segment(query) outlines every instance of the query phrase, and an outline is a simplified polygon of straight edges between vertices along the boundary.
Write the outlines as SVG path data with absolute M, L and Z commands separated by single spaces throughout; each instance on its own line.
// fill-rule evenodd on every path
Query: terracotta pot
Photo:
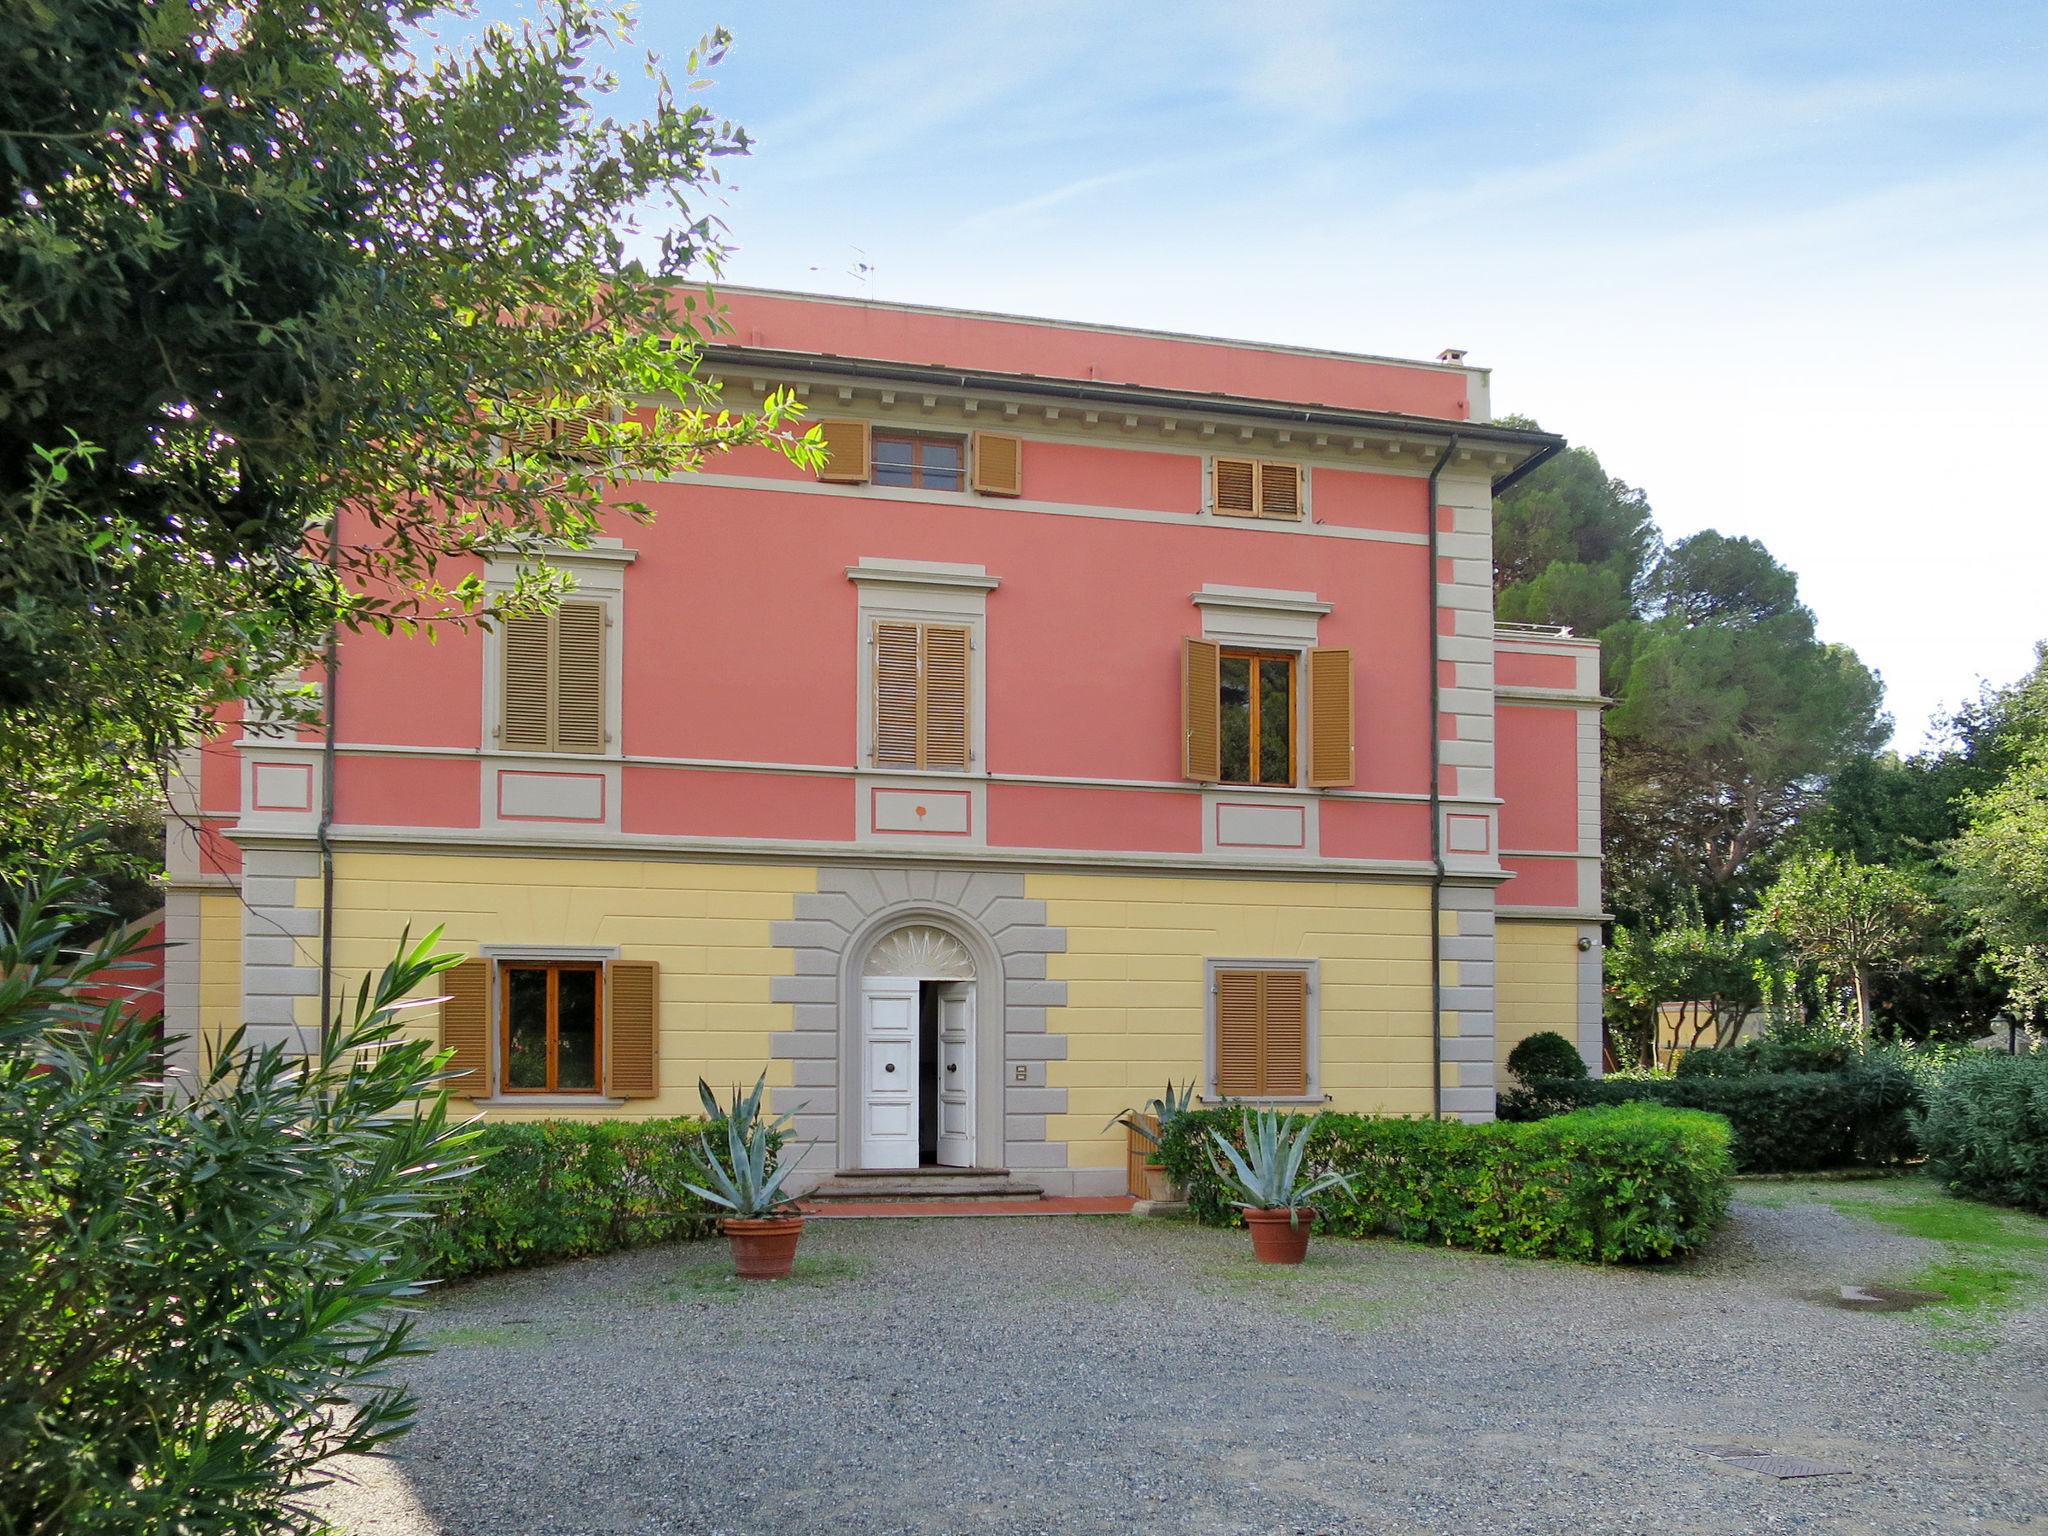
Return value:
M 1178 1185 L 1174 1183 L 1161 1164 L 1147 1163 L 1142 1165 L 1145 1188 L 1142 1197 L 1152 1202 L 1165 1203 L 1179 1202 L 1185 1199 L 1185 1194 Z
M 1316 1213 L 1311 1207 L 1248 1210 L 1243 1213 L 1252 1237 L 1255 1256 L 1259 1262 L 1267 1264 L 1296 1265 L 1303 1262 Z
M 737 1275 L 744 1280 L 770 1280 L 787 1278 L 790 1274 L 805 1218 L 801 1216 L 778 1216 L 762 1218 L 725 1218 L 720 1225 L 729 1241 Z

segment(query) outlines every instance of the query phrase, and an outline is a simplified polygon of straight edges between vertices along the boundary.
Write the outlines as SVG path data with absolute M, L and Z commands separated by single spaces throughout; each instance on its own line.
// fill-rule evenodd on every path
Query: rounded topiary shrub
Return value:
M 1507 1059 L 1507 1068 L 1525 1084 L 1544 1079 L 1584 1080 L 1589 1076 L 1587 1068 L 1576 1046 L 1556 1032 L 1544 1031 L 1527 1036 L 1513 1048 Z

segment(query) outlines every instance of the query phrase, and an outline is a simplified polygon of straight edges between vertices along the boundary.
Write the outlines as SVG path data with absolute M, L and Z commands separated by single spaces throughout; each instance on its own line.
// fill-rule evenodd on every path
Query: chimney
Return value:
M 1466 349 L 1452 347 L 1442 350 L 1438 355 L 1437 360 L 1442 363 L 1453 365 L 1459 365 L 1463 363 L 1466 356 Z

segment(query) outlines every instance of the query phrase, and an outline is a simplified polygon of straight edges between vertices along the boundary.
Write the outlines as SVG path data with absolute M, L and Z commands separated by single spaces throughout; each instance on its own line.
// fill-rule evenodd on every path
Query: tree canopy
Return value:
M 1496 503 L 1496 608 L 1502 620 L 1563 624 L 1601 640 L 1604 685 L 1616 703 L 1606 717 L 1605 834 L 1611 906 L 1631 923 L 1656 922 L 1692 902 L 1711 920 L 1729 919 L 1754 893 L 1772 848 L 1821 798 L 1840 771 L 1867 758 L 1888 734 L 1880 681 L 1848 649 L 1818 640 L 1811 612 L 1799 601 L 1796 577 L 1755 540 L 1704 531 L 1666 545 L 1643 492 L 1607 475 L 1591 451 L 1575 447 L 1542 466 Z
M 588 60 L 630 36 L 624 16 L 586 0 L 547 0 L 540 21 L 487 27 L 474 47 L 442 49 L 422 28 L 467 7 L 422 0 L 135 3 L 131 0 L 12 6 L 0 22 L 0 777 L 17 789 L 0 812 L 0 843 L 49 842 L 72 820 L 144 790 L 170 750 L 202 733 L 218 705 L 291 686 L 333 626 L 469 623 L 551 600 L 563 583 L 538 557 L 589 542 L 606 512 L 644 516 L 617 486 L 691 470 L 708 451 L 767 440 L 803 457 L 787 399 L 725 415 L 695 370 L 712 311 L 678 280 L 717 268 L 721 227 L 697 205 L 747 136 L 686 99 L 653 63 L 653 107 L 637 118 L 607 112 L 616 81 Z M 486 595 L 474 559 L 487 550 L 534 557 L 517 591 Z M 687 63 L 692 74 L 719 60 L 728 39 L 717 33 Z

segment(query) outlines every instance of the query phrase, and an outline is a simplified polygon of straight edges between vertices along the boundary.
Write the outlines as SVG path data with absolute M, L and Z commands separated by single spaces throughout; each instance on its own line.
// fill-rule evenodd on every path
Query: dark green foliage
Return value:
M 1555 1031 L 1541 1031 L 1526 1037 L 1515 1046 L 1507 1058 L 1507 1069 L 1525 1084 L 1540 1079 L 1584 1079 L 1590 1074 L 1576 1046 Z
M 1929 1159 L 1929 1171 L 1954 1191 L 2048 1215 L 2048 1053 L 2017 1056 L 1975 1051 L 1954 1064 L 1926 1089 L 1927 1109 L 1916 1125 L 1920 1142 Z
M 1712 1112 L 1726 1117 L 1733 1130 L 1733 1156 L 1741 1173 L 1790 1172 L 1893 1164 L 1910 1155 L 1913 1145 L 1909 1120 L 1922 1101 L 1914 1075 L 1888 1060 L 1875 1060 L 1836 1072 L 1762 1072 L 1723 1076 L 1695 1073 L 1671 1078 L 1539 1082 L 1529 1090 L 1502 1094 L 1499 1107 L 1502 1119 L 1531 1122 L 1585 1107 L 1643 1102 Z
M 716 1216 L 686 1185 L 706 1178 L 698 1136 L 723 1127 L 697 1117 L 646 1121 L 544 1121 L 483 1126 L 476 1139 L 484 1163 L 422 1234 L 418 1246 L 427 1276 L 443 1280 L 709 1235 L 715 1230 Z
M 1764 1073 L 1832 1073 L 1848 1067 L 1852 1054 L 1852 1043 L 1839 1031 L 1815 1032 L 1809 1037 L 1769 1038 L 1746 1041 L 1734 1047 L 1715 1050 L 1694 1050 L 1681 1057 L 1675 1069 L 1677 1077 L 1728 1077 Z
M 10 1536 L 252 1536 L 313 1531 L 317 1523 L 288 1499 L 333 1456 L 370 1450 L 407 1429 L 412 1403 L 383 1373 L 393 1359 L 419 1352 L 392 1300 L 414 1294 L 419 1267 L 408 1237 L 467 1167 L 469 1132 L 447 1126 L 436 1046 L 400 1035 L 401 999 L 460 957 L 430 954 L 435 935 L 369 979 L 331 1034 L 325 1062 L 303 1063 L 274 1049 L 242 1053 L 238 1034 L 189 1092 L 166 1093 L 157 1072 L 155 1010 L 95 1000 L 92 980 L 133 953 L 134 939 L 117 934 L 80 952 L 67 950 L 77 880 L 28 891 L 0 924 L 0 1531 Z
M 1302 1166 L 1304 1174 L 1343 1173 L 1350 1183 L 1318 1194 L 1319 1230 L 1352 1237 L 1387 1236 L 1481 1251 L 1615 1264 L 1666 1259 L 1699 1247 L 1725 1216 L 1731 1170 L 1726 1124 L 1710 1116 L 1642 1106 L 1568 1114 L 1533 1124 L 1484 1125 L 1326 1113 L 1316 1118 Z M 1170 1175 L 1187 1189 L 1193 1214 L 1210 1225 L 1236 1224 L 1242 1219 L 1205 1151 L 1212 1130 L 1237 1143 L 1242 1137 L 1242 1116 L 1228 1109 L 1181 1116 L 1165 1137 L 1161 1157 Z

